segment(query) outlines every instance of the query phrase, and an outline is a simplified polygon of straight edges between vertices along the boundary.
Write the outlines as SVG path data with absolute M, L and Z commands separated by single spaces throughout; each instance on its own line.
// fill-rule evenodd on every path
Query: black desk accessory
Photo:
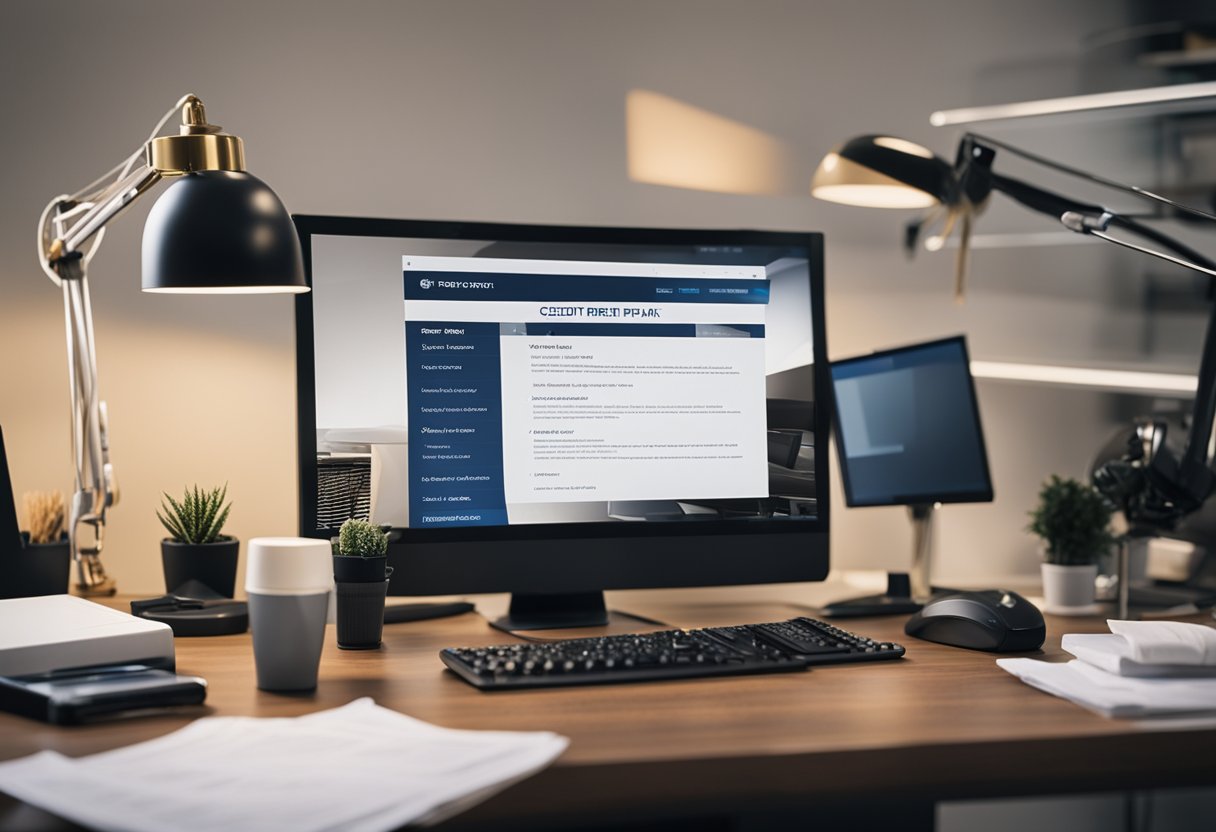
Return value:
M 176 637 L 212 636 L 244 633 L 248 629 L 249 619 L 246 602 L 222 596 L 202 583 L 193 580 L 187 582 L 170 594 L 155 598 L 131 601 L 131 611 L 133 615 L 169 625 Z
M 994 652 L 1018 652 L 1036 650 L 1043 644 L 1046 635 L 1044 618 L 1038 608 L 1017 593 L 1003 590 L 984 590 L 946 595 L 931 602 L 910 618 L 905 627 L 907 635 L 947 645 Z
M 474 604 L 467 602 L 439 602 L 435 603 L 387 604 L 384 610 L 384 623 L 388 624 L 408 622 L 460 615 L 475 610 Z
M 203 704 L 206 696 L 206 681 L 198 677 L 180 676 L 169 670 L 138 664 L 86 668 L 16 677 L 0 677 L 0 709 L 54 724 L 74 724 L 104 716 L 156 708 Z

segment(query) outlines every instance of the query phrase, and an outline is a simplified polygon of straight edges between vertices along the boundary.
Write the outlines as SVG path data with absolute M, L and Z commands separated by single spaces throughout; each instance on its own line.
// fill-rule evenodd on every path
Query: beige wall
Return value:
M 855 133 L 887 129 L 950 154 L 958 134 L 930 129 L 926 116 L 934 108 L 1076 92 L 1081 36 L 1098 20 L 1111 24 L 1111 3 L 979 0 L 965 5 L 947 2 L 561 2 L 219 3 L 171 3 L 16 2 L 0 6 L 0 144 L 6 164 L 0 219 L 0 409 L 16 489 L 70 488 L 67 392 L 60 298 L 35 263 L 34 222 L 49 197 L 82 185 L 137 145 L 162 111 L 187 90 L 203 96 L 212 120 L 245 137 L 250 171 L 267 181 L 293 211 L 412 218 L 825 230 L 828 236 L 828 347 L 834 357 L 966 330 L 978 357 L 1067 361 L 1140 359 L 1140 312 L 1116 291 L 1138 273 L 1123 256 L 1086 247 L 980 253 L 968 305 L 951 305 L 948 256 L 924 256 L 909 265 L 897 248 L 902 217 L 815 203 L 804 192 L 815 162 L 832 144 Z M 235 504 L 228 529 L 243 539 L 295 530 L 293 332 L 289 299 L 142 295 L 138 289 L 138 249 L 148 198 L 115 224 L 91 270 L 102 388 L 111 409 L 113 455 L 124 499 L 112 515 L 106 560 L 124 592 L 149 593 L 160 588 L 159 527 L 153 513 L 162 490 L 227 481 Z M 1106 396 L 983 383 L 980 390 L 999 498 L 992 506 L 952 506 L 943 517 L 941 576 L 979 581 L 1035 571 L 1033 545 L 1020 530 L 1037 481 L 1051 470 L 1080 474 L 1112 422 Z M 760 130 L 788 154 L 777 195 L 734 195 L 638 183 L 627 176 L 625 109 L 630 90 L 651 90 Z M 899 509 L 844 511 L 836 494 L 835 563 L 886 568 L 906 564 L 907 522 Z M 1171 353 L 1149 358 L 1184 366 L 1198 345 L 1188 318 Z M 1106 130 L 1099 157 L 1136 172 L 1119 154 L 1136 144 Z M 985 225 L 1037 226 L 1010 208 L 985 217 Z M 1025 142 L 1083 148 L 1076 140 L 1023 132 Z

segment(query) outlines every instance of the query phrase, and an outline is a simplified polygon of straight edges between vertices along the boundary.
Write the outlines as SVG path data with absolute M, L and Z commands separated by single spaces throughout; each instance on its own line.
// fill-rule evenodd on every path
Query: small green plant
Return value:
M 224 505 L 227 488 L 226 484 L 222 487 L 204 491 L 196 485 L 192 488 L 186 487 L 181 499 L 177 500 L 165 493 L 161 508 L 157 513 L 158 518 L 175 541 L 180 543 L 199 544 L 226 541 L 229 537 L 221 534 L 232 504 Z
M 1049 563 L 1066 566 L 1091 564 L 1112 545 L 1115 539 L 1111 533 L 1109 525 L 1113 509 L 1109 502 L 1093 487 L 1073 479 L 1053 475 L 1043 485 L 1039 494 L 1039 503 L 1029 514 L 1032 521 L 1027 528 L 1046 542 L 1045 560 Z
M 370 557 L 380 557 L 386 555 L 389 536 L 382 529 L 366 520 L 356 519 L 347 519 L 340 528 L 337 543 L 337 554 L 347 556 Z

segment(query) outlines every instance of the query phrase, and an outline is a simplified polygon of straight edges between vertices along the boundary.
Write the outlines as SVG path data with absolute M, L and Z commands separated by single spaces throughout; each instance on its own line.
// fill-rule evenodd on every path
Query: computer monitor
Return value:
M 838 616 L 914 612 L 930 596 L 929 571 L 933 541 L 934 508 L 941 503 L 992 501 L 993 491 L 965 338 L 956 336 L 831 363 L 837 446 L 846 503 L 849 507 L 907 505 L 915 528 L 911 578 L 895 576 L 886 594 L 829 605 L 824 612 Z
M 829 428 L 828 392 L 823 305 L 823 241 L 819 233 L 558 227 L 297 216 L 311 292 L 297 296 L 297 335 L 300 532 L 328 538 L 348 516 L 390 525 L 391 592 L 402 596 L 512 592 L 511 616 L 502 624 L 514 628 L 605 623 L 603 590 L 823 580 L 828 570 L 828 473 L 821 443 Z

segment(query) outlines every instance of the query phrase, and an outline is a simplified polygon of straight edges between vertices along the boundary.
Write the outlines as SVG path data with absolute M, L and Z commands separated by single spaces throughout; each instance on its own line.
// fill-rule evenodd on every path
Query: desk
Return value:
M 443 726 L 474 729 L 553 730 L 571 737 L 571 747 L 554 766 L 452 821 L 451 828 L 532 829 L 583 823 L 636 825 L 639 819 L 695 818 L 695 828 L 714 828 L 713 818 L 740 811 L 797 811 L 832 828 L 839 818 L 901 817 L 901 829 L 931 827 L 933 801 L 1055 793 L 1216 784 L 1216 726 L 1171 730 L 1103 718 L 1027 686 L 994 666 L 992 655 L 916 641 L 903 635 L 901 618 L 844 621 L 848 629 L 908 646 L 907 658 L 894 662 L 820 668 L 804 673 L 482 694 L 443 670 L 436 653 L 445 646 L 499 643 L 506 639 L 474 614 L 459 617 L 385 627 L 385 647 L 375 652 L 339 652 L 329 631 L 315 695 L 285 696 L 256 690 L 249 635 L 177 640 L 178 671 L 209 680 L 208 712 L 223 715 L 290 716 L 340 705 L 360 696 Z M 149 739 L 185 725 L 189 717 L 175 714 L 64 730 L 0 713 L 0 758 L 9 759 L 47 748 L 75 756 Z M 808 614 L 808 609 L 787 603 L 690 603 L 631 593 L 629 609 L 686 627 L 758 622 Z M 1061 633 L 1105 630 L 1101 619 L 1049 619 L 1043 658 L 1058 659 Z M 0 828 L 30 828 L 52 818 L 2 797 Z

